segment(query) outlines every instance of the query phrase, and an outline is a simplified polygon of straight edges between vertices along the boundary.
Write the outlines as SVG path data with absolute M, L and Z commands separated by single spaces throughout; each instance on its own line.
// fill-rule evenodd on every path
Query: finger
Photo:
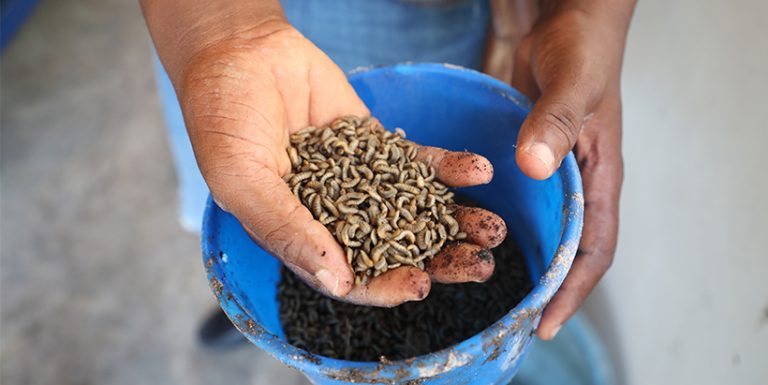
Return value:
M 247 114 L 257 107 L 245 108 L 245 113 L 231 113 L 229 105 L 225 100 L 207 99 L 189 103 L 187 113 L 190 124 L 190 135 L 201 171 L 215 200 L 225 210 L 237 217 L 249 235 L 263 248 L 280 259 L 309 284 L 321 291 L 336 295 L 344 295 L 350 290 L 354 282 L 354 277 L 341 248 L 327 229 L 320 223 L 314 220 L 309 210 L 302 205 L 278 174 L 278 170 L 290 167 L 290 162 L 281 142 L 269 133 L 282 128 L 281 114 L 267 115 L 257 118 Z M 264 87 L 265 99 L 273 101 L 278 91 Z M 238 118 L 220 118 L 220 116 L 235 116 Z M 278 104 L 275 111 L 280 111 Z
M 435 168 L 437 175 L 437 179 L 449 186 L 454 187 L 463 187 L 487 184 L 493 179 L 493 167 L 488 159 L 480 155 L 468 152 L 455 152 L 436 147 L 424 146 L 417 145 L 419 149 L 416 158 L 418 160 L 425 161 L 430 160 L 430 165 Z
M 621 131 L 620 105 L 617 94 L 611 102 L 605 103 L 608 107 L 599 109 L 596 113 L 596 117 L 586 125 L 583 139 L 577 147 L 576 152 L 582 174 L 585 200 L 584 228 L 579 250 L 572 266 L 560 289 L 546 308 L 538 329 L 539 336 L 544 339 L 552 339 L 559 329 L 577 310 L 602 277 L 612 263 L 616 247 L 618 227 L 620 190 L 623 177 L 623 166 L 620 149 Z M 601 139 L 596 141 L 598 131 Z
M 613 220 L 595 223 L 597 214 L 594 208 L 585 213 L 585 226 L 582 240 L 582 244 L 575 258 L 572 266 L 564 282 L 545 310 L 537 332 L 540 338 L 547 340 L 554 338 L 561 327 L 577 310 L 611 265 L 615 250 L 615 224 Z
M 363 305 L 383 307 L 393 307 L 409 301 L 418 301 L 424 299 L 429 293 L 431 286 L 431 282 L 428 274 L 415 267 L 409 266 L 403 266 L 388 271 L 377 277 L 372 278 L 366 285 L 356 285 L 342 300 L 353 303 Z
M 468 207 L 457 205 L 451 206 L 454 217 L 459 224 L 460 231 L 467 234 L 466 241 L 489 249 L 495 248 L 501 244 L 507 235 L 507 229 L 504 220 L 496 214 L 484 209 L 473 207 Z
M 355 279 L 346 259 L 344 252 L 336 240 L 324 225 L 314 219 L 308 209 L 299 202 L 281 178 L 275 172 L 266 170 L 254 173 L 259 185 L 244 192 L 252 203 L 244 207 L 238 205 L 232 213 L 239 219 L 250 236 L 262 247 L 280 259 L 293 271 L 316 289 L 328 295 L 343 296 L 351 290 Z
M 520 92 L 532 100 L 538 99 L 540 93 L 531 65 L 531 52 L 533 41 L 530 39 L 523 39 L 515 52 L 515 59 L 513 69 L 511 85 Z
M 580 132 L 586 116 L 591 95 L 581 87 L 574 86 L 571 82 L 560 80 L 544 90 L 520 129 L 517 143 L 516 160 L 522 171 L 531 178 L 542 180 L 551 176 L 559 166 L 562 160 L 574 146 Z
M 426 270 L 434 282 L 445 283 L 484 282 L 488 280 L 491 276 L 495 267 L 495 262 L 492 253 L 488 249 L 470 243 L 460 242 L 456 242 L 445 245 L 439 253 L 426 263 Z

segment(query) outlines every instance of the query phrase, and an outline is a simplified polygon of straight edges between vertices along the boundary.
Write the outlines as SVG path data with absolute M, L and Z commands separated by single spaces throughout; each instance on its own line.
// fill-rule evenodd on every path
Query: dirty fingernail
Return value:
M 315 273 L 315 276 L 332 295 L 337 296 L 341 295 L 338 293 L 339 287 L 339 280 L 337 276 L 326 269 L 322 269 Z
M 555 328 L 554 329 L 550 335 L 550 340 L 555 338 L 558 333 L 560 330 L 562 326 L 563 325 L 560 325 Z
M 554 162 L 555 164 L 554 154 L 550 147 L 545 144 L 541 143 L 533 143 L 524 150 L 527 153 L 535 157 L 541 162 L 545 169 L 551 173 L 554 169 Z

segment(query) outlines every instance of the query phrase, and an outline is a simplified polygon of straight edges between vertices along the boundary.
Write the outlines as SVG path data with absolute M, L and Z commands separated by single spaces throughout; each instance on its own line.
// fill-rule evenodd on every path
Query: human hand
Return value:
M 517 146 L 517 163 L 525 174 L 536 179 L 545 179 L 553 174 L 569 151 L 574 150 L 582 175 L 585 200 L 584 229 L 578 252 L 568 275 L 557 293 L 547 307 L 538 328 L 538 335 L 543 339 L 552 339 L 563 323 L 573 315 L 610 266 L 614 257 L 617 239 L 620 189 L 622 182 L 620 72 L 627 29 L 635 1 L 607 4 L 597 10 L 588 8 L 597 2 L 576 2 L 563 3 L 545 11 L 529 35 L 524 38 L 517 50 L 514 64 L 512 85 L 537 102 L 520 130 Z
M 290 134 L 310 125 L 323 126 L 343 115 L 365 116 L 370 113 L 356 94 L 339 68 L 322 52 L 283 20 L 272 20 L 257 27 L 207 46 L 190 60 L 176 86 L 190 137 L 201 172 L 219 206 L 237 217 L 250 237 L 281 261 L 306 282 L 323 293 L 349 302 L 378 306 L 393 306 L 406 301 L 422 299 L 428 294 L 432 281 L 445 283 L 483 281 L 490 277 L 495 265 L 488 249 L 497 246 L 505 237 L 506 229 L 501 218 L 485 210 L 459 207 L 454 215 L 468 240 L 444 247 L 428 264 L 426 272 L 414 267 L 396 268 L 370 280 L 367 285 L 354 285 L 354 277 L 343 250 L 333 236 L 292 193 L 282 177 L 290 172 L 291 164 L 286 152 Z M 430 147 L 419 147 L 418 158 L 424 160 L 429 157 L 440 181 L 450 186 L 469 186 L 490 182 L 493 172 L 491 164 L 482 156 Z M 496 226 L 480 223 L 489 219 Z

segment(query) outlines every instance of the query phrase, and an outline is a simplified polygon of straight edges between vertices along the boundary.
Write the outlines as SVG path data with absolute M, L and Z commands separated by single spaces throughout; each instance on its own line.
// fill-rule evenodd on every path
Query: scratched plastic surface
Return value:
M 276 288 L 279 278 L 279 262 L 251 241 L 235 218 L 224 212 L 209 199 L 203 224 L 203 258 L 212 288 L 223 309 L 250 341 L 285 364 L 303 372 L 314 384 L 341 384 L 362 383 L 405 384 L 415 380 L 422 384 L 505 384 L 513 377 L 525 356 L 542 311 L 561 284 L 573 260 L 581 234 L 583 207 L 581 181 L 573 154 L 567 157 L 556 174 L 544 181 L 536 181 L 524 176 L 515 163 L 515 143 L 519 127 L 530 109 L 530 102 L 509 86 L 477 72 L 438 64 L 403 64 L 398 66 L 365 69 L 353 72 L 349 80 L 375 116 L 388 128 L 402 127 L 410 139 L 423 144 L 476 152 L 490 159 L 495 169 L 494 179 L 489 185 L 460 190 L 504 218 L 512 236 L 525 255 L 535 286 L 531 293 L 504 317 L 484 331 L 452 347 L 406 360 L 383 363 L 343 361 L 315 355 L 287 344 L 279 321 Z

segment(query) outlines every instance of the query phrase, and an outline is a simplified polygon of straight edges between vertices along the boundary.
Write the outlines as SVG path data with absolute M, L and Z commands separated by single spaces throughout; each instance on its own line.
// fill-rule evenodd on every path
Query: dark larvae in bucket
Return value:
M 433 284 L 429 297 L 419 302 L 409 302 L 394 308 L 382 308 L 352 305 L 328 298 L 311 289 L 287 269 L 283 269 L 278 291 L 279 314 L 288 343 L 313 353 L 334 358 L 357 361 L 376 361 L 383 357 L 390 360 L 403 359 L 440 350 L 462 341 L 480 332 L 505 315 L 531 290 L 532 286 L 523 257 L 509 237 L 493 253 L 496 260 L 496 269 L 490 280 L 485 283 L 472 283 L 445 285 Z

